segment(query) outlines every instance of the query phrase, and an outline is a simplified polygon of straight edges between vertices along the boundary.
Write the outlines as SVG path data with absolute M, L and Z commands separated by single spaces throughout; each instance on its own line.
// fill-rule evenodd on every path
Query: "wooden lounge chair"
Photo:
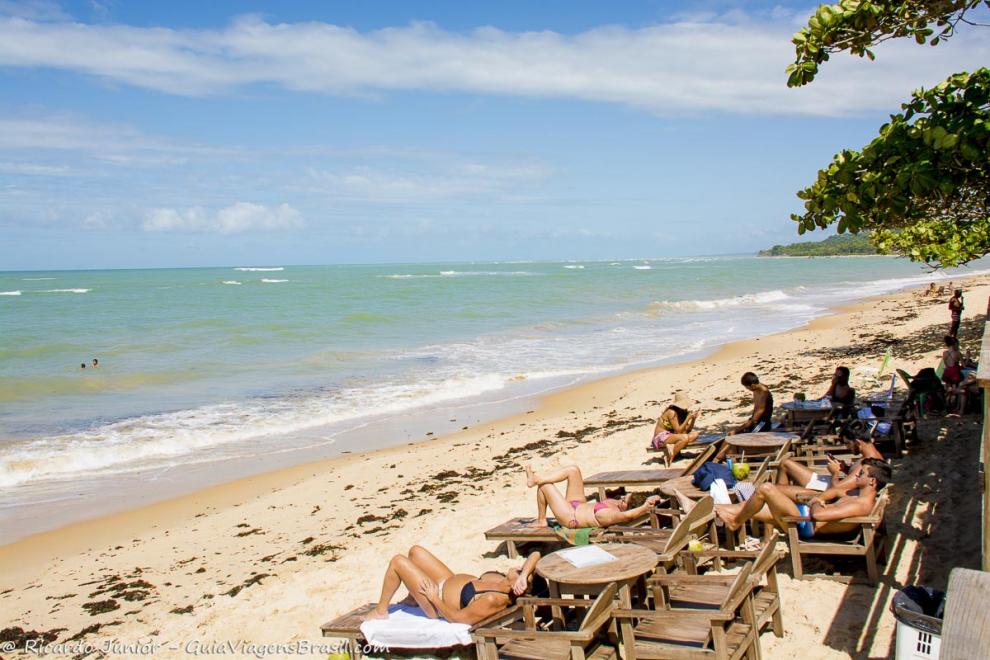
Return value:
M 705 610 L 639 610 L 614 609 L 611 616 L 617 621 L 625 659 L 650 658 L 687 660 L 700 659 L 735 660 L 745 655 L 751 658 L 760 658 L 756 618 L 751 596 L 753 583 L 751 576 L 753 564 L 749 563 L 736 575 L 715 609 Z
M 672 479 L 693 474 L 703 464 L 709 460 L 716 450 L 715 445 L 709 445 L 685 467 L 679 468 L 628 470 L 604 472 L 598 473 L 584 479 L 585 486 L 597 488 L 599 500 L 606 499 L 606 488 L 612 488 L 625 487 L 629 488 L 642 487 L 655 487 Z
M 713 549 L 695 553 L 685 550 L 681 554 L 686 561 L 695 561 L 699 558 L 719 558 L 725 561 L 744 559 L 753 562 L 752 578 L 753 582 L 753 604 L 759 633 L 769 626 L 777 637 L 783 637 L 783 627 L 777 571 L 777 564 L 786 554 L 786 548 L 779 543 L 781 536 L 774 530 L 759 551 Z M 653 596 L 656 609 L 678 609 L 709 608 L 716 606 L 723 600 L 736 575 L 709 573 L 703 576 L 677 574 L 653 576 L 648 582 L 648 588 Z
M 787 525 L 788 543 L 794 578 L 799 579 L 822 577 L 847 582 L 852 580 L 851 576 L 807 575 L 803 569 L 802 555 L 824 555 L 861 556 L 865 558 L 869 583 L 875 585 L 879 581 L 878 558 L 884 556 L 886 538 L 883 532 L 884 513 L 889 500 L 889 491 L 892 486 L 888 485 L 878 497 L 870 513 L 866 516 L 850 517 L 835 522 L 855 523 L 861 526 L 853 534 L 837 536 L 817 535 L 808 541 L 800 539 L 797 528 L 798 523 L 811 521 L 810 517 L 786 516 L 782 519 Z
M 370 648 L 360 629 L 365 616 L 375 607 L 377 603 L 367 603 L 320 626 L 323 637 L 341 639 L 346 641 L 347 651 L 352 659 L 361 658 L 367 653 L 373 653 L 377 658 L 382 656 L 380 649 Z M 488 617 L 471 628 L 472 633 L 477 629 L 493 624 L 513 608 L 508 608 Z M 418 656 L 429 651 L 423 649 L 411 649 L 406 652 Z M 402 649 L 397 649 L 398 653 L 388 653 L 384 657 L 402 657 Z
M 486 531 L 485 538 L 489 540 L 505 542 L 508 556 L 516 559 L 519 555 L 517 544 L 530 543 L 554 543 L 561 542 L 561 538 L 549 527 L 533 527 L 529 525 L 536 519 L 532 517 L 516 517 Z M 592 540 L 604 533 L 604 528 L 597 528 L 590 531 Z M 550 518 L 548 522 L 553 525 L 556 519 Z
M 594 600 L 574 599 L 520 598 L 515 605 L 496 619 L 489 618 L 484 626 L 476 626 L 472 631 L 472 637 L 475 641 L 479 660 L 496 660 L 500 658 L 514 658 L 538 660 L 603 660 L 615 658 L 615 649 L 600 642 L 600 632 L 610 621 L 618 586 L 612 582 Z M 575 631 L 542 630 L 536 617 L 537 608 L 551 607 L 565 617 L 568 611 L 587 609 Z
M 606 533 L 597 539 L 603 542 L 614 542 L 635 543 L 650 548 L 658 555 L 657 572 L 666 573 L 676 565 L 678 553 L 687 547 L 692 534 L 699 537 L 708 536 L 716 543 L 714 503 L 711 497 L 704 497 L 671 529 L 657 529 L 650 527 L 611 526 Z

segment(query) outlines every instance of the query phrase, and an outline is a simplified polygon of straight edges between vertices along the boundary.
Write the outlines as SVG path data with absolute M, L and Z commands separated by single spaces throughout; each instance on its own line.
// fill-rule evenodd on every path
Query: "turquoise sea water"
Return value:
M 19 518 L 39 503 L 96 497 L 124 477 L 147 483 L 147 475 L 169 474 L 169 483 L 181 485 L 184 472 L 236 459 L 244 472 L 267 470 L 276 454 L 281 464 L 365 448 L 377 423 L 388 429 L 393 443 L 422 437 L 407 429 L 399 436 L 403 418 L 425 419 L 486 402 L 514 400 L 606 373 L 668 361 L 736 339 L 782 330 L 820 315 L 831 305 L 928 281 L 934 277 L 919 266 L 891 258 L 777 259 L 746 257 L 703 257 L 627 261 L 316 266 L 0 273 L 0 493 L 0 528 L 15 509 Z M 961 273 L 940 273 L 936 279 L 978 272 L 987 267 L 978 263 Z M 96 357 L 101 368 L 79 369 Z

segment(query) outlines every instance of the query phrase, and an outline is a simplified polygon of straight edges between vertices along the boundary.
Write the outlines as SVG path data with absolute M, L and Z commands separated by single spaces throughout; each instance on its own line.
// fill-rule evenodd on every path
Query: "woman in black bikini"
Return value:
M 400 585 L 405 585 L 410 596 L 429 618 L 443 617 L 447 621 L 472 625 L 506 608 L 530 589 L 536 564 L 540 557 L 538 552 L 530 553 L 521 569 L 511 569 L 505 574 L 489 570 L 478 577 L 467 574 L 456 574 L 435 556 L 423 547 L 417 545 L 410 548 L 408 555 L 396 555 L 391 561 L 386 572 L 378 605 L 367 615 L 365 619 L 387 619 L 389 603 Z

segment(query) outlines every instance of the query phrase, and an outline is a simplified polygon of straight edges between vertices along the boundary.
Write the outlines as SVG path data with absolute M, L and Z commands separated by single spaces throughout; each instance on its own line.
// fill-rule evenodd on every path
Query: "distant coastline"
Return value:
M 878 256 L 875 248 L 870 242 L 868 234 L 845 234 L 829 237 L 820 241 L 793 243 L 785 245 L 775 245 L 769 249 L 760 251 L 757 256 L 782 256 L 801 257 L 834 256 Z

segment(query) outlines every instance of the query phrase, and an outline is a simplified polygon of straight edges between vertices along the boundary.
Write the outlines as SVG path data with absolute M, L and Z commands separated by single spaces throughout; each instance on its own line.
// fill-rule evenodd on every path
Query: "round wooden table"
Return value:
M 798 440 L 800 436 L 792 433 L 774 432 L 758 432 L 754 433 L 742 433 L 725 437 L 725 442 L 729 445 L 731 454 L 739 454 L 744 451 L 751 456 L 764 456 L 773 453 L 790 441 Z
M 652 572 L 658 561 L 656 553 L 648 548 L 631 543 L 602 543 L 595 546 L 615 556 L 616 560 L 585 567 L 577 567 L 562 557 L 558 551 L 541 558 L 536 567 L 536 572 L 548 580 L 552 597 L 559 597 L 560 592 L 595 595 L 603 590 L 605 586 L 612 582 L 618 583 L 619 589 L 618 593 L 620 602 L 624 608 L 632 608 L 630 586 L 644 576 Z

